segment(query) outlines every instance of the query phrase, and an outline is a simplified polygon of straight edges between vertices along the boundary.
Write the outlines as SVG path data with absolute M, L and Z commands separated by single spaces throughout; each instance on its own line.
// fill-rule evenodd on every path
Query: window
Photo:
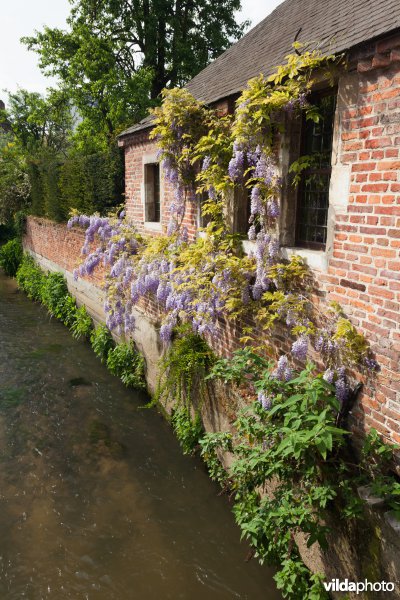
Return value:
M 204 228 L 208 225 L 211 220 L 210 215 L 205 215 L 203 212 L 203 206 L 204 202 L 208 199 L 208 194 L 205 192 L 196 194 L 197 204 L 197 226 L 200 228 Z
M 319 96 L 311 102 L 319 108 L 320 118 L 319 122 L 315 123 L 311 120 L 304 120 L 302 124 L 301 141 L 301 154 L 310 156 L 312 165 L 303 172 L 298 192 L 296 216 L 296 245 L 313 249 L 324 249 L 327 238 L 327 222 L 329 203 L 329 190 L 331 171 L 331 161 L 336 94 L 330 93 Z
M 247 240 L 247 233 L 250 226 L 249 222 L 251 211 L 250 213 L 251 203 L 251 189 L 247 188 L 243 183 L 243 186 L 235 188 L 234 197 L 234 209 L 233 232 L 244 235 Z
M 145 222 L 160 222 L 160 167 L 158 163 L 144 164 L 144 177 L 145 199 Z

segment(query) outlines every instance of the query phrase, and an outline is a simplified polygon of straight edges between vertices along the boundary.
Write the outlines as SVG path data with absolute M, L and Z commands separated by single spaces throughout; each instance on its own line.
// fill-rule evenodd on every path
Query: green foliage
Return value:
M 63 152 L 67 145 L 67 140 L 72 124 L 72 118 L 68 100 L 61 90 L 49 89 L 47 96 L 43 96 L 36 92 L 30 92 L 20 88 L 17 92 L 8 94 L 8 108 L 6 115 L 14 137 L 25 156 L 36 156 L 45 149 L 50 151 L 56 155 Z
M 249 81 L 246 88 L 238 99 L 236 115 L 233 127 L 234 138 L 240 142 L 246 142 L 252 138 L 260 141 L 263 146 L 272 146 L 274 129 L 276 122 L 276 114 L 290 102 L 309 92 L 319 77 L 319 81 L 323 78 L 332 81 L 331 67 L 336 63 L 340 62 L 341 58 L 323 55 L 317 50 L 309 52 L 303 49 L 298 53 L 294 52 L 286 56 L 285 63 L 276 68 L 275 72 L 267 78 L 261 75 Z M 318 113 L 316 107 L 308 103 L 304 108 L 307 119 L 318 120 Z M 299 44 L 293 44 L 295 50 L 299 48 Z
M 16 276 L 18 287 L 24 291 L 30 299 L 37 301 L 41 301 L 43 284 L 45 275 L 41 269 L 36 264 L 33 258 L 26 253 L 23 257 L 21 264 L 17 272 Z
M 203 432 L 202 420 L 200 415 L 197 411 L 193 417 L 189 408 L 181 405 L 176 408 L 172 413 L 171 418 L 171 422 L 175 433 L 181 445 L 184 454 L 192 454 L 196 448 Z
M 59 182 L 61 201 L 66 215 L 72 210 L 76 210 L 85 214 L 99 213 L 104 214 L 117 205 L 121 204 L 123 197 L 124 174 L 123 169 L 123 157 L 119 149 L 113 148 L 107 151 L 86 156 L 78 155 L 64 161 L 60 169 L 60 178 Z
M 93 330 L 93 323 L 84 305 L 78 308 L 74 298 L 69 294 L 66 281 L 61 273 L 51 273 L 45 274 L 36 264 L 31 256 L 25 254 L 17 273 L 18 286 L 33 300 L 41 301 L 52 315 L 61 320 L 71 331 L 74 338 L 89 337 L 95 354 L 106 364 L 111 373 L 121 378 L 122 382 L 127 386 L 139 389 L 145 389 L 144 359 L 140 353 L 134 348 L 133 343 L 125 344 L 120 344 L 114 347 L 114 342 L 107 327 L 102 325 Z
M 240 412 L 234 427 L 235 433 L 207 434 L 200 442 L 202 453 L 213 477 L 225 485 L 229 482 L 235 492 L 235 517 L 242 530 L 242 536 L 248 539 L 260 561 L 280 565 L 280 569 L 276 576 L 277 584 L 284 596 L 292 599 L 325 598 L 320 576 L 311 574 L 302 562 L 295 541 L 295 536 L 300 533 L 306 537 L 308 547 L 317 542 L 324 548 L 327 541 L 326 511 L 339 499 L 341 479 L 348 481 L 349 473 L 339 467 L 340 461 L 338 457 L 348 433 L 335 426 L 339 406 L 334 394 L 334 388 L 315 373 L 311 364 L 295 378 L 288 381 L 280 381 L 273 375 L 265 360 L 254 358 L 254 350 L 238 352 L 231 370 L 225 359 L 215 365 L 213 375 L 227 380 L 240 381 L 244 379 L 250 380 L 259 394 L 270 399 L 270 409 L 266 411 L 258 401 Z M 233 452 L 233 461 L 227 474 L 218 464 L 220 450 Z M 239 376 L 239 365 L 242 365 L 243 375 Z M 268 484 L 268 495 L 262 493 Z
M 76 309 L 73 322 L 70 326 L 70 329 L 74 338 L 79 339 L 82 337 L 87 338 L 90 336 L 93 327 L 93 323 L 91 318 L 88 314 L 85 306 L 83 305 Z
M 284 598 L 296 598 L 308 600 L 328 600 L 329 596 L 325 591 L 323 584 L 324 577 L 320 574 L 312 574 L 308 569 L 301 561 L 289 559 L 285 563 L 283 567 L 275 577 L 277 588 L 280 589 Z
M 101 362 L 106 362 L 109 353 L 115 345 L 109 329 L 105 325 L 101 325 L 92 330 L 90 336 L 90 340 L 94 353 L 100 358 Z
M 398 460 L 399 445 L 390 445 L 384 442 L 375 429 L 371 429 L 365 440 L 362 451 L 362 456 L 361 467 L 362 471 L 360 479 L 360 483 L 371 485 L 371 490 L 374 495 L 383 498 L 386 502 L 387 506 L 393 510 L 398 520 L 400 520 L 400 485 L 399 478 L 392 469 Z
M 11 220 L 17 211 L 27 210 L 32 201 L 34 214 L 45 215 L 60 221 L 65 217 L 59 200 L 58 181 L 58 171 L 60 158 L 64 157 L 68 147 L 68 137 L 72 129 L 72 118 L 69 102 L 62 91 L 50 89 L 45 97 L 22 89 L 8 96 L 8 109 L 5 114 L 10 127 L 9 142 L 3 146 L 0 152 L 0 218 Z
M 167 403 L 172 401 L 171 422 L 174 430 L 185 454 L 192 453 L 196 448 L 203 431 L 201 416 L 201 406 L 205 398 L 206 390 L 206 377 L 215 359 L 211 350 L 204 340 L 193 332 L 188 324 L 179 326 L 175 329 L 173 341 L 160 363 L 160 375 L 157 389 L 151 404 L 159 402 Z
M 350 364 L 357 365 L 363 357 L 367 356 L 368 350 L 368 344 L 364 336 L 358 333 L 355 327 L 351 324 L 349 320 L 340 316 L 335 323 L 335 330 L 333 334 L 332 339 L 340 345 L 342 350 L 341 353 L 342 359 L 345 364 Z
M 30 299 L 42 302 L 51 315 L 59 319 L 70 328 L 75 322 L 77 310 L 75 300 L 68 292 L 66 281 L 64 277 L 61 273 L 44 273 L 31 256 L 25 254 L 17 273 L 17 282 L 19 287 L 27 294 Z
M 7 243 L 0 247 L 0 265 L 3 269 L 6 275 L 13 277 L 15 276 L 20 265 L 22 260 L 23 255 L 23 251 L 21 242 L 19 238 L 17 238 L 7 242 Z
M 270 366 L 270 362 L 262 356 L 251 347 L 246 346 L 235 351 L 232 357 L 228 359 L 223 358 L 218 360 L 213 366 L 210 373 L 206 378 L 211 379 L 222 379 L 225 383 L 232 382 L 238 384 L 261 378 L 262 373 Z
M 64 276 L 60 273 L 50 273 L 42 278 L 41 296 L 40 298 L 42 302 L 46 307 L 51 315 L 61 320 L 66 325 L 70 327 L 74 324 L 77 311 L 76 302 L 68 292 L 67 284 Z
M 14 213 L 14 228 L 17 235 L 17 236 L 21 237 L 25 234 L 26 230 L 26 224 L 27 214 L 25 210 L 20 210 Z
M 86 156 L 78 155 L 65 159 L 55 159 L 51 155 L 29 162 L 29 174 L 31 185 L 32 206 L 31 212 L 38 216 L 45 216 L 53 220 L 64 221 L 73 210 L 90 215 L 96 212 L 104 215 L 113 207 L 121 204 L 123 193 L 123 161 L 119 149 L 112 148 L 107 151 Z
M 7 224 L 3 223 L 1 224 L 0 225 L 0 244 L 7 242 L 14 238 L 16 232 L 14 228 L 11 224 L 7 223 Z
M 31 190 L 30 182 L 26 170 L 26 166 L 24 158 L 11 136 L 7 136 L 7 143 L 0 145 L 0 222 L 13 226 L 13 216 L 18 211 L 26 209 L 29 203 Z M 2 136 L 0 132 L 0 142 Z
M 199 336 L 193 333 L 189 325 L 183 325 L 176 328 L 173 341 L 160 363 L 160 376 L 157 390 L 153 402 L 159 402 L 173 400 L 175 409 L 183 405 L 189 410 L 194 401 L 197 409 L 205 394 L 205 378 L 215 359 L 211 350 L 205 341 Z
M 197 73 L 242 35 L 244 25 L 238 25 L 235 20 L 235 12 L 240 9 L 240 0 L 215 0 L 211 6 L 206 0 L 186 1 L 178 3 L 167 0 L 131 3 L 127 0 L 104 0 L 95 9 L 91 0 L 77 0 L 73 5 L 68 21 L 68 30 L 53 29 L 48 27 L 23 40 L 27 46 L 38 54 L 40 67 L 47 74 L 56 76 L 83 118 L 75 135 L 75 142 L 82 148 L 89 146 L 93 152 L 93 141 L 96 150 L 103 149 L 110 139 L 124 127 L 143 118 L 149 106 L 154 106 L 163 88 L 167 86 L 182 85 Z
M 135 348 L 132 342 L 128 343 L 123 343 L 116 345 L 114 349 L 109 350 L 107 358 L 107 366 L 111 373 L 119 377 L 127 387 L 133 387 L 137 389 L 144 389 L 146 388 L 144 373 L 144 360 L 142 356 Z
M 219 483 L 223 487 L 225 487 L 229 481 L 228 474 L 221 464 L 221 454 L 217 454 L 223 452 L 233 452 L 232 443 L 232 434 L 224 432 L 217 432 L 213 433 L 206 433 L 199 441 L 201 452 L 201 456 L 207 466 L 211 479 Z
M 350 519 L 363 517 L 363 505 L 356 491 L 358 485 L 370 485 L 372 493 L 384 498 L 388 505 L 400 519 L 400 483 L 392 470 L 399 447 L 386 445 L 375 430 L 371 430 L 365 441 L 359 466 L 349 463 L 345 442 L 350 433 L 336 426 L 339 404 L 334 394 L 334 388 L 316 373 L 311 363 L 296 377 L 287 381 L 279 380 L 269 364 L 252 349 L 245 348 L 236 352 L 231 363 L 223 358 L 214 365 L 211 376 L 238 383 L 246 381 L 258 392 L 260 400 L 240 412 L 234 427 L 235 433 L 206 434 L 200 441 L 201 453 L 210 470 L 210 475 L 224 486 L 229 485 L 235 492 L 234 512 L 244 538 L 248 539 L 260 561 L 281 565 L 275 579 L 284 596 L 294 600 L 327 598 L 320 574 L 312 575 L 302 562 L 295 540 L 298 533 L 304 536 L 309 547 L 318 542 L 322 548 L 326 547 L 329 532 L 327 516 L 337 514 L 337 518 Z M 233 460 L 227 473 L 220 464 L 221 451 L 233 453 Z M 260 399 L 269 400 L 264 409 Z

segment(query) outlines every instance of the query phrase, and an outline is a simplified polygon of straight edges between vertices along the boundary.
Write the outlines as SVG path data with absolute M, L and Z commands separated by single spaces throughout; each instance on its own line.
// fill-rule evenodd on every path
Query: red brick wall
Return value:
M 387 438 L 400 443 L 400 155 L 400 35 L 360 51 L 356 61 L 358 93 L 352 104 L 348 104 L 341 116 L 341 150 L 340 161 L 351 165 L 350 191 L 346 210 L 336 216 L 333 255 L 329 263 L 328 274 L 319 278 L 321 286 L 327 293 L 327 299 L 339 302 L 358 328 L 370 342 L 381 368 L 375 379 L 364 390 L 352 417 L 367 428 L 375 427 Z
M 400 443 L 400 160 L 400 37 L 363 48 L 351 57 L 350 72 L 345 77 L 352 77 L 353 92 L 340 114 L 340 144 L 338 163 L 351 166 L 350 189 L 347 203 L 337 210 L 334 228 L 333 252 L 329 259 L 327 271 L 315 273 L 319 286 L 318 301 L 323 304 L 333 299 L 339 302 L 351 320 L 368 339 L 381 367 L 380 373 L 369 379 L 357 374 L 357 378 L 365 381 L 364 389 L 353 412 L 353 422 L 359 432 L 374 426 L 388 439 Z M 26 245 L 69 270 L 76 266 L 82 241 L 82 233 L 78 231 L 68 232 L 64 225 L 56 225 L 42 219 L 31 219 L 28 224 Z M 126 139 L 126 182 L 127 214 L 142 232 L 144 220 L 141 192 L 143 172 L 143 154 L 157 150 L 145 131 Z M 228 355 L 241 344 L 242 329 L 239 323 L 222 323 L 219 337 L 211 342 L 218 354 Z M 282 331 L 276 334 L 277 349 L 290 346 L 289 334 Z M 160 313 L 156 301 L 145 304 L 150 318 L 159 320 Z M 195 233 L 195 208 L 191 208 L 186 218 L 191 234 Z M 169 219 L 165 206 L 162 206 L 162 224 L 164 231 Z M 172 189 L 166 184 L 164 204 L 170 202 Z
M 152 226 L 145 227 L 145 219 L 143 197 L 144 170 L 143 156 L 146 154 L 156 154 L 157 148 L 155 141 L 149 139 L 148 131 L 136 133 L 124 140 L 125 154 L 126 201 L 127 216 L 132 219 L 139 231 L 143 233 L 157 234 Z M 161 205 L 161 218 L 162 232 L 166 233 L 167 228 L 170 218 L 168 207 L 172 201 L 174 192 L 169 182 L 165 180 L 161 171 L 162 184 L 161 186 L 163 190 L 160 197 Z M 190 239 L 194 239 L 196 231 L 197 215 L 197 206 L 195 201 L 189 201 L 183 223 L 187 227 Z
M 66 224 L 55 223 L 47 219 L 32 216 L 27 219 L 27 224 L 26 233 L 24 237 L 24 247 L 49 260 L 55 263 L 64 269 L 72 273 L 82 260 L 81 249 L 84 243 L 84 231 L 76 227 L 71 230 L 67 229 Z M 99 267 L 91 279 L 95 284 L 101 286 L 104 279 L 104 274 Z

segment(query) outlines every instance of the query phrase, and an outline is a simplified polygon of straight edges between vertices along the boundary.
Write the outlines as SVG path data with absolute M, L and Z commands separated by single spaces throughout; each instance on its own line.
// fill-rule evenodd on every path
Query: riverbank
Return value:
M 1 561 L 0 596 L 6 600 L 28 597 L 59 597 L 130 600 L 132 593 L 142 598 L 249 598 L 280 598 L 272 580 L 272 571 L 252 561 L 246 564 L 247 547 L 240 543 L 227 500 L 218 496 L 218 487 L 210 481 L 200 461 L 183 456 L 169 426 L 156 412 L 140 409 L 148 399 L 143 393 L 128 391 L 96 358 L 87 343 L 75 340 L 63 325 L 50 317 L 44 309 L 17 291 L 14 281 L 0 276 L 1 373 L 0 394 L 1 477 L 3 482 L 0 501 Z

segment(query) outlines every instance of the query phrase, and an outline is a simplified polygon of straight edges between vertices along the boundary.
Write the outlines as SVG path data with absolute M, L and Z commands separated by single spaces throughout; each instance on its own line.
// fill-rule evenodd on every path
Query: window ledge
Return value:
M 300 256 L 305 259 L 309 267 L 317 271 L 326 272 L 328 265 L 327 253 L 322 250 L 313 250 L 296 247 L 281 247 L 281 253 L 284 259 L 289 259 L 295 255 Z M 254 254 L 256 245 L 254 241 L 245 240 L 242 242 L 244 251 L 247 255 Z
M 149 230 L 156 231 L 162 231 L 162 226 L 161 222 L 144 222 L 144 228 Z
M 328 265 L 327 253 L 323 250 L 313 250 L 304 248 L 296 247 L 283 247 L 281 250 L 283 257 L 290 260 L 290 257 L 295 255 L 300 256 L 305 259 L 309 267 L 318 271 L 326 272 Z

